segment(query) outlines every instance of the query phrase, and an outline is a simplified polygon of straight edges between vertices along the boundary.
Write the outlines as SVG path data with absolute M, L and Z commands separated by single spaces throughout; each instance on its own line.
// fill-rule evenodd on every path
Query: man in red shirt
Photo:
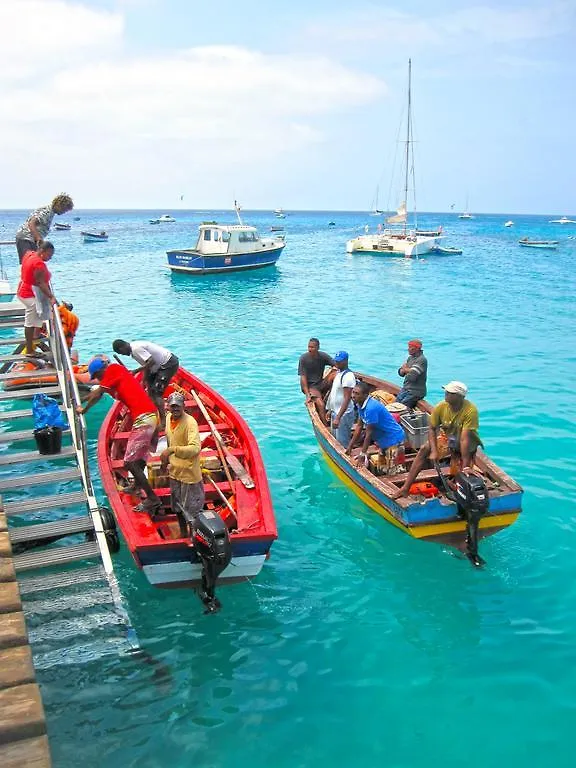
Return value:
M 24 330 L 26 342 L 26 354 L 33 355 L 35 334 L 43 327 L 44 319 L 39 311 L 39 300 L 44 296 L 46 301 L 55 304 L 56 300 L 51 290 L 50 285 L 51 274 L 45 264 L 53 257 L 54 247 L 49 241 L 44 241 L 37 251 L 29 251 L 23 257 L 21 269 L 21 278 L 17 290 L 17 297 L 25 305 Z
M 102 358 L 94 358 L 87 367 L 90 377 L 99 381 L 99 386 L 92 390 L 84 407 L 78 407 L 78 412 L 84 414 L 106 393 L 123 403 L 130 413 L 132 420 L 132 428 L 127 443 L 124 458 L 125 467 L 133 474 L 135 486 L 146 494 L 144 501 L 136 507 L 134 511 L 141 511 L 155 514 L 161 510 L 161 502 L 152 489 L 144 471 L 158 428 L 158 417 L 156 406 L 139 383 L 127 369 L 121 365 L 109 362 Z

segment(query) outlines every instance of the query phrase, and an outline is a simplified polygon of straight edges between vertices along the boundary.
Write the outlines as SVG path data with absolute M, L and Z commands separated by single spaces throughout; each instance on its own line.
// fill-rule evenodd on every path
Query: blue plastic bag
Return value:
M 42 393 L 33 395 L 32 406 L 35 430 L 43 429 L 47 427 L 58 427 L 62 429 L 68 429 L 67 421 L 64 415 L 60 410 L 58 402 L 54 399 Z

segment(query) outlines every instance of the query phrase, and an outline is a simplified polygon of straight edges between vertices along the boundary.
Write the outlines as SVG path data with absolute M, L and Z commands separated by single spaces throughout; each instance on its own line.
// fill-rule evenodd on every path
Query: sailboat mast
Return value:
M 409 168 L 411 134 L 411 59 L 409 59 L 408 66 L 408 95 L 407 118 L 407 130 L 405 146 L 405 173 L 404 196 L 405 205 L 407 206 L 408 200 Z M 406 232 L 407 222 L 407 218 L 404 223 L 404 232 Z

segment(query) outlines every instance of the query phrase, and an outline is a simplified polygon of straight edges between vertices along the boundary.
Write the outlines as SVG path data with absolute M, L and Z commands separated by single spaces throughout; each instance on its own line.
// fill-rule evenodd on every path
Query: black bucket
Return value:
M 34 430 L 34 437 L 40 454 L 53 454 L 60 453 L 62 444 L 62 429 L 59 427 L 45 427 L 41 429 Z

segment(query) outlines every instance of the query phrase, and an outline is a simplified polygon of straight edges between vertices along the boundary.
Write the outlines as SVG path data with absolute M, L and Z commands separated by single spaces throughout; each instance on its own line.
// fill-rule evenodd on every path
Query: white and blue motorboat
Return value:
M 181 249 L 167 251 L 168 265 L 172 271 L 198 275 L 255 269 L 275 265 L 285 246 L 284 235 L 270 238 L 261 238 L 256 228 L 243 223 L 239 213 L 240 208 L 235 204 L 238 224 L 219 224 L 215 221 L 203 222 L 199 227 L 199 235 L 195 248 Z
M 83 238 L 84 243 L 97 242 L 108 241 L 108 234 L 104 231 L 97 232 L 93 231 L 84 231 L 80 233 Z

